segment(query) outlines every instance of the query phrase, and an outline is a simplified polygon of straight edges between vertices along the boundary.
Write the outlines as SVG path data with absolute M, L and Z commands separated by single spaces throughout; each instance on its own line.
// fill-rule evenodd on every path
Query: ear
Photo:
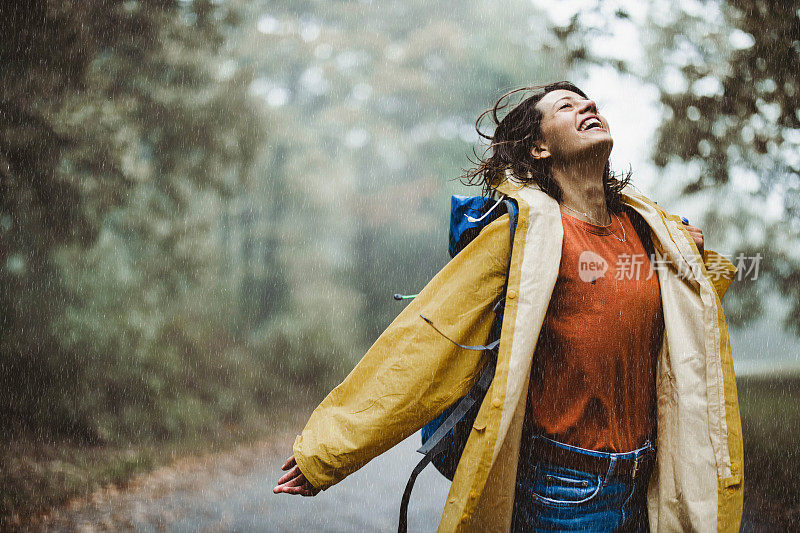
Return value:
M 544 159 L 550 157 L 551 153 L 549 151 L 546 144 L 541 141 L 536 141 L 531 149 L 531 154 L 534 159 Z

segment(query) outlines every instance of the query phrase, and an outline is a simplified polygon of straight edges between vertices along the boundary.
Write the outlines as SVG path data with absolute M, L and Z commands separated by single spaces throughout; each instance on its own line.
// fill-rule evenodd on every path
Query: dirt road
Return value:
M 280 468 L 291 449 L 292 438 L 288 435 L 269 442 L 207 457 L 186 459 L 136 479 L 123 491 L 104 489 L 85 499 L 78 500 L 56 512 L 44 522 L 42 529 L 48 531 L 223 531 L 263 532 L 302 531 L 358 532 L 369 531 L 396 531 L 400 498 L 409 474 L 420 455 L 414 451 L 419 445 L 419 435 L 415 434 L 392 450 L 374 460 L 339 484 L 311 498 L 271 493 L 282 472 Z M 409 531 L 436 531 L 450 483 L 430 466 L 418 477 L 409 512 Z

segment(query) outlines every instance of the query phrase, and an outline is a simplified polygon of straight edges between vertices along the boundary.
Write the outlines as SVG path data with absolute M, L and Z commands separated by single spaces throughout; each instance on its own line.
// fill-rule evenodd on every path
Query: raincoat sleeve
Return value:
M 735 276 L 738 270 L 727 258 L 717 252 L 710 250 L 704 250 L 703 255 L 703 260 L 709 279 L 721 300 Z
M 486 361 L 482 352 L 459 348 L 450 340 L 467 345 L 480 345 L 486 343 L 493 317 L 493 305 L 502 292 L 509 258 L 510 241 L 508 216 L 504 215 L 489 225 L 436 275 L 380 336 L 342 383 L 332 390 L 315 410 L 293 446 L 294 457 L 301 471 L 312 485 L 323 490 L 330 487 L 418 430 L 471 389 Z M 436 329 L 422 319 L 420 315 L 430 319 Z

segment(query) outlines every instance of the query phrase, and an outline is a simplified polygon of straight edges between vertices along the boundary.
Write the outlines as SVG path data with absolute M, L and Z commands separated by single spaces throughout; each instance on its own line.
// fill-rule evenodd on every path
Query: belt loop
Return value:
M 616 465 L 617 459 L 613 454 L 610 458 L 609 466 L 604 480 L 603 481 L 602 486 L 605 487 L 613 474 Z

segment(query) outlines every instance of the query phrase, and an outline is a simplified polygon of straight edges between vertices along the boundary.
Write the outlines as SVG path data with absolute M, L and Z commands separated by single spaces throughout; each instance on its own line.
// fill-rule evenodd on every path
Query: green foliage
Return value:
M 199 392 L 183 386 L 180 370 L 204 350 L 185 351 L 169 333 L 189 308 L 204 308 L 192 318 L 203 324 L 210 312 L 195 300 L 214 286 L 217 214 L 246 179 L 264 130 L 247 94 L 247 75 L 219 79 L 219 65 L 228 60 L 221 45 L 235 18 L 227 7 L 200 1 L 190 3 L 153 1 L 68 3 L 39 1 L 4 3 L 2 20 L 9 38 L 0 45 L 5 67 L 0 74 L 0 168 L 2 183 L 3 268 L 0 272 L 3 316 L 0 379 L 3 389 L 0 412 L 8 425 L 20 425 L 40 433 L 63 433 L 94 441 L 116 440 L 137 430 L 145 436 L 181 434 L 206 423 L 235 406 L 205 382 Z M 202 409 L 194 409 L 193 400 L 209 395 Z
M 559 78 L 559 54 L 529 35 L 544 32 L 543 20 L 529 3 L 515 0 L 499 13 L 491 2 L 398 2 L 386 7 L 355 2 L 326 3 L 101 0 L 77 2 L 5 3 L 1 18 L 9 38 L 0 45 L 0 56 L 9 66 L 0 73 L 0 170 L 3 186 L 0 227 L 4 244 L 0 280 L 4 285 L 0 383 L 7 391 L 0 400 L 7 438 L 12 427 L 46 438 L 56 435 L 109 444 L 187 437 L 241 419 L 288 394 L 319 394 L 344 376 L 362 351 L 401 309 L 390 297 L 396 291 L 416 292 L 445 262 L 448 180 L 457 176 L 476 138 L 471 122 L 504 88 Z
M 248 344 L 255 353 L 263 354 L 263 362 L 271 372 L 259 382 L 257 399 L 265 404 L 280 402 L 296 395 L 301 391 L 326 391 L 336 385 L 337 381 L 351 369 L 354 363 L 354 345 L 358 346 L 360 330 L 357 323 L 358 315 L 349 315 L 336 311 L 344 299 L 358 299 L 354 293 L 335 294 L 331 292 L 317 293 L 312 289 L 306 296 L 314 302 L 306 308 L 310 312 L 301 314 L 289 312 L 276 315 L 251 333 Z

